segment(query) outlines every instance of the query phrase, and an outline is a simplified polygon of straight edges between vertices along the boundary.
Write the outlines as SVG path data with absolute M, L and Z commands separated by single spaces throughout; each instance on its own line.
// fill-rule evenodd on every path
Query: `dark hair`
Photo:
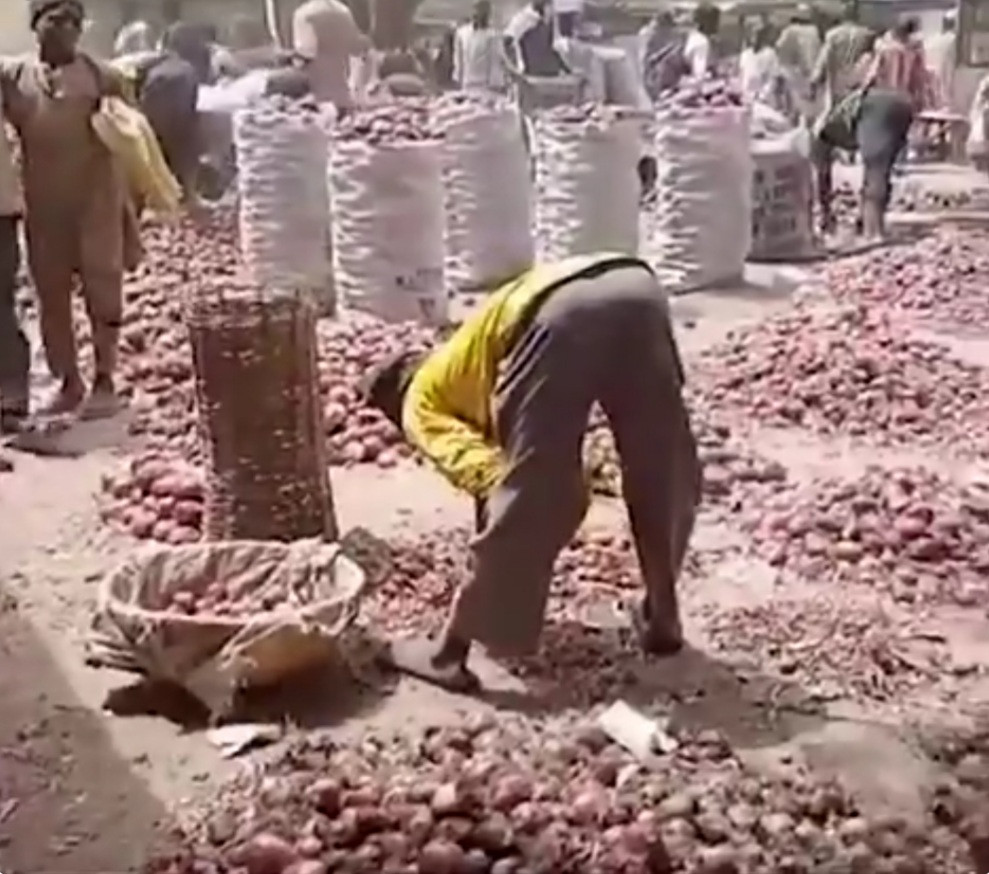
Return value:
M 425 358 L 425 353 L 411 351 L 407 350 L 393 355 L 376 366 L 361 380 L 360 395 L 364 403 L 379 410 L 398 428 L 402 429 L 402 417 L 401 413 L 405 395 L 415 373 Z
M 915 16 L 907 16 L 903 22 L 903 29 L 904 35 L 909 36 L 914 34 L 920 31 L 921 27 L 919 18 Z
M 721 13 L 719 7 L 707 2 L 701 2 L 694 11 L 693 18 L 696 27 L 703 33 L 710 34 L 717 30 L 719 26 Z

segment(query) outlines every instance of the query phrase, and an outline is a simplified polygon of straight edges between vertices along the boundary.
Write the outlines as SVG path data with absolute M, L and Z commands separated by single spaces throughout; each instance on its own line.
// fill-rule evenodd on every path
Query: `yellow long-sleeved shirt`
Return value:
M 626 255 L 599 253 L 536 266 L 495 291 L 483 307 L 462 325 L 446 342 L 431 353 L 414 375 L 405 396 L 402 413 L 403 428 L 409 441 L 428 457 L 453 485 L 477 497 L 486 497 L 500 480 L 502 469 L 502 455 L 494 431 L 491 403 L 500 361 L 509 350 L 515 328 L 534 305 L 560 285 L 612 261 L 616 263 L 643 263 Z

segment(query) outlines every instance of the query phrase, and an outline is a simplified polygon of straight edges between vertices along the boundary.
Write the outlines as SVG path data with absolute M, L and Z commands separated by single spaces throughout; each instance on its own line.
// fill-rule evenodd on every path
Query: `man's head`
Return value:
M 181 58 L 190 64 L 195 70 L 201 82 L 206 82 L 209 77 L 211 59 L 209 46 L 202 28 L 198 25 L 185 22 L 179 22 L 172 25 L 167 29 L 162 42 L 164 50 Z
M 31 0 L 29 6 L 30 22 L 38 43 L 40 55 L 45 62 L 57 65 L 69 63 L 75 58 L 78 42 L 82 33 L 85 12 L 81 0 Z
M 658 30 L 668 30 L 674 28 L 676 24 L 674 14 L 670 9 L 666 8 L 658 11 L 653 18 L 653 26 Z
M 906 16 L 895 25 L 892 31 L 894 37 L 898 40 L 905 43 L 913 39 L 920 29 L 920 21 L 914 16 Z
M 711 36 L 717 33 L 720 25 L 720 9 L 711 3 L 703 2 L 697 6 L 694 12 L 694 24 L 698 31 L 707 36 Z
M 405 351 L 390 356 L 372 369 L 362 380 L 360 394 L 364 403 L 379 410 L 398 428 L 402 429 L 402 407 L 406 392 L 416 371 L 425 357 L 425 353 Z
M 486 28 L 490 26 L 491 18 L 491 5 L 490 0 L 477 0 L 473 7 L 471 20 L 474 25 L 479 28 Z
M 796 7 L 791 17 L 791 22 L 799 24 L 808 24 L 812 23 L 812 12 L 810 6 L 802 3 Z
M 547 12 L 549 4 L 548 0 L 531 0 L 531 8 L 541 16 L 542 16 Z
M 944 15 L 942 21 L 942 31 L 946 33 L 954 32 L 956 28 L 957 18 L 955 12 L 951 11 Z

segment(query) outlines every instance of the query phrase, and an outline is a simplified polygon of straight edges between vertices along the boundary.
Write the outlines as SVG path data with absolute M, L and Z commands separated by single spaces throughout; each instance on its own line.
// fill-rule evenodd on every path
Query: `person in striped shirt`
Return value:
M 931 86 L 923 49 L 918 37 L 920 27 L 918 19 L 911 16 L 898 23 L 891 31 L 889 38 L 877 43 L 873 65 L 868 78 L 875 87 L 899 92 L 910 100 L 915 113 L 921 111 L 932 103 Z

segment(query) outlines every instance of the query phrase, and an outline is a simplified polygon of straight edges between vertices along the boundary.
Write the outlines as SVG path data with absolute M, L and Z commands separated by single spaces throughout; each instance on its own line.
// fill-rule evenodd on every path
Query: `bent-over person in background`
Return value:
M 114 383 L 122 308 L 122 284 L 125 265 L 135 265 L 139 255 L 138 232 L 123 173 L 90 124 L 103 96 L 123 96 L 125 86 L 120 76 L 77 50 L 85 13 L 80 0 L 30 0 L 30 20 L 38 45 L 37 57 L 5 62 L 0 69 L 0 88 L 5 116 L 18 132 L 22 150 L 28 262 L 38 296 L 42 339 L 50 371 L 60 385 L 42 412 L 52 414 L 78 412 L 87 419 L 113 415 L 120 407 Z M 92 329 L 96 373 L 88 391 L 80 371 L 73 325 L 72 292 L 78 278 Z
M 904 92 L 867 85 L 860 93 L 853 93 L 822 118 L 812 144 L 812 160 L 814 164 L 822 229 L 826 233 L 833 231 L 835 224 L 832 209 L 833 182 L 832 173 L 836 150 L 858 151 L 863 167 L 860 222 L 864 236 L 871 241 L 879 241 L 886 235 L 885 218 L 891 196 L 891 179 L 897 158 L 905 146 L 914 115 L 913 101 Z
M 538 647 L 554 560 L 581 524 L 589 503 L 581 449 L 592 403 L 600 402 L 613 429 L 621 462 L 623 489 L 646 590 L 634 620 L 644 649 L 656 655 L 674 654 L 683 644 L 675 587 L 693 525 L 701 481 L 697 452 L 682 394 L 683 374 L 665 295 L 651 269 L 642 261 L 623 255 L 598 254 L 535 267 L 502 287 L 452 337 L 428 355 L 399 354 L 372 371 L 365 386 L 365 400 L 385 413 L 452 484 L 475 498 L 478 524 L 472 577 L 460 588 L 441 638 L 395 641 L 390 655 L 397 669 L 447 688 L 470 691 L 478 682 L 466 665 L 472 644 L 481 643 L 496 657 L 529 654 Z

